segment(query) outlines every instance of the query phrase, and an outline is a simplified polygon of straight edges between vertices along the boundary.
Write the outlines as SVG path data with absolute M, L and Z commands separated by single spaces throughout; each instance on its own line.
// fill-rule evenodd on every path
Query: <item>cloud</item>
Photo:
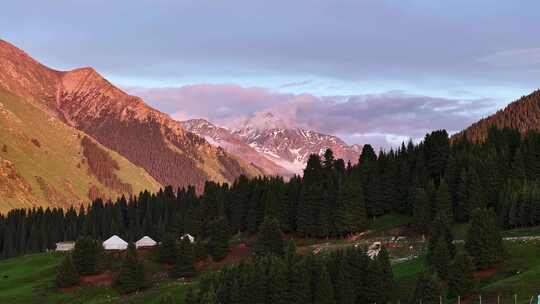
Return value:
M 394 146 L 409 138 L 416 139 L 423 137 L 425 133 L 435 129 L 446 129 L 450 132 L 458 131 L 485 114 L 494 110 L 494 101 L 488 98 L 466 99 L 452 99 L 411 94 L 401 91 L 392 91 L 380 94 L 321 96 L 309 94 L 292 94 L 276 92 L 267 89 L 256 87 L 245 88 L 235 85 L 214 85 L 202 84 L 175 88 L 128 88 L 131 93 L 143 97 L 152 105 L 167 112 L 180 119 L 193 118 L 205 118 L 218 124 L 233 128 L 246 119 L 268 111 L 275 113 L 285 124 L 307 128 L 330 134 L 336 134 L 350 143 L 372 143 L 380 147 Z
M 530 67 L 536 65 L 540 65 L 540 48 L 525 48 L 521 49 L 515 49 L 499 52 L 483 57 L 478 60 L 481 62 L 486 63 L 495 67 L 504 68 L 513 68 Z
M 202 82 L 223 83 L 231 80 L 238 84 L 276 87 L 268 78 L 280 84 L 286 79 L 331 79 L 337 82 L 361 84 L 372 92 L 387 84 L 397 87 L 424 93 L 468 86 L 477 87 L 510 87 L 531 90 L 537 86 L 540 70 L 514 69 L 495 74 L 491 66 L 478 61 L 479 57 L 512 47 L 518 49 L 529 48 L 538 35 L 540 0 L 504 1 L 429 1 L 349 0 L 327 1 L 299 0 L 250 1 L 240 0 L 218 1 L 137 1 L 119 0 L 111 1 L 97 0 L 93 1 L 32 1 L 32 6 L 24 1 L 3 1 L 2 10 L 9 13 L 0 17 L 0 35 L 24 49 L 46 64 L 58 70 L 90 65 L 117 83 L 151 86 L 150 82 L 162 85 Z M 485 60 L 512 62 L 514 52 L 510 52 L 510 60 L 504 53 Z M 330 86 L 324 94 L 338 94 Z
M 312 83 L 312 81 L 310 80 L 304 80 L 306 81 L 295 82 L 287 83 L 280 86 L 280 88 L 285 88 L 298 87 L 302 87 Z

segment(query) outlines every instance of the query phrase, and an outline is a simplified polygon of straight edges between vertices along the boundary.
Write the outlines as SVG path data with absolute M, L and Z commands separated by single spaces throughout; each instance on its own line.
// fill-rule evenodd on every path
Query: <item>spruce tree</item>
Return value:
M 134 243 L 129 243 L 128 246 L 125 257 L 120 270 L 114 282 L 114 286 L 122 293 L 128 293 L 141 290 L 147 287 L 147 282 L 143 262 L 138 258 L 136 250 Z
M 76 242 L 74 248 L 72 257 L 76 268 L 80 275 L 87 275 L 94 274 L 100 271 L 102 267 L 104 251 L 103 247 L 101 243 L 97 241 L 87 237 L 80 237 Z
M 335 296 L 336 304 L 353 304 L 355 299 L 354 289 L 351 281 L 348 276 L 348 265 L 343 258 L 338 264 L 338 268 L 336 281 L 334 287 L 334 292 Z
M 286 266 L 283 260 L 279 258 L 271 258 L 267 275 L 267 279 L 265 280 L 266 298 L 265 303 L 272 304 L 288 304 L 287 301 L 288 296 L 287 292 L 289 288 L 288 283 L 287 277 Z
M 194 247 L 191 242 L 188 238 L 184 238 L 180 243 L 179 247 L 177 251 L 177 255 L 175 263 L 170 273 L 173 278 L 192 277 L 196 275 L 197 273 L 194 263 L 195 259 Z
M 435 275 L 426 272 L 419 275 L 411 303 L 434 304 L 440 303 L 440 297 L 442 294 L 442 289 L 441 284 L 439 280 Z
M 291 294 L 290 293 L 289 297 L 291 299 L 290 303 L 305 304 L 312 304 L 312 299 L 311 278 L 305 258 L 302 259 L 302 260 L 294 264 L 292 268 L 292 273 L 290 287 L 289 289 Z
M 438 215 L 435 219 L 432 225 L 430 233 L 430 237 L 427 248 L 426 258 L 429 265 L 433 266 L 434 264 L 433 259 L 436 247 L 438 243 L 441 239 L 445 242 L 447 247 L 450 259 L 453 259 L 455 252 L 455 244 L 453 244 L 453 235 L 449 224 L 444 216 Z
M 257 235 L 257 240 L 255 244 L 254 249 L 255 254 L 260 256 L 264 255 L 268 255 L 283 256 L 284 244 L 278 222 L 275 218 L 267 217 L 263 222 L 259 228 L 259 231 Z
M 379 268 L 381 272 L 382 280 L 383 290 L 385 290 L 386 294 L 391 294 L 394 289 L 395 284 L 393 272 L 389 256 L 387 249 L 383 246 L 377 256 L 377 261 L 379 264 Z
M 72 286 L 78 283 L 80 279 L 71 255 L 72 254 L 67 254 L 60 265 L 57 267 L 55 283 L 57 288 L 63 288 Z
M 381 266 L 377 260 L 373 260 L 369 259 L 366 269 L 364 273 L 363 282 L 363 295 L 362 295 L 367 303 L 384 303 L 386 298 L 386 290 L 383 289 L 383 273 L 381 269 Z
M 493 266 L 502 261 L 503 257 L 503 251 L 502 240 L 498 230 L 495 213 L 491 210 L 483 209 L 476 209 L 472 215 L 471 224 L 467 234 L 465 246 L 466 251 L 472 258 L 477 269 L 485 269 Z
M 207 245 L 208 251 L 210 255 L 214 261 L 220 261 L 228 255 L 229 251 L 229 240 L 228 227 L 225 218 L 218 218 L 210 223 L 210 233 L 209 240 Z
M 473 270 L 474 270 L 474 265 L 472 260 L 466 252 L 459 252 L 456 256 L 452 264 L 449 272 L 448 287 L 449 295 L 452 297 L 463 296 L 468 294 L 473 291 L 475 286 Z
M 325 265 L 319 258 L 315 257 L 313 260 L 312 268 L 311 287 L 313 291 L 312 300 L 314 304 L 333 304 L 335 303 L 333 286 L 329 275 Z
M 415 197 L 413 209 L 413 215 L 416 223 L 422 231 L 427 232 L 429 225 L 431 221 L 431 213 L 430 204 L 428 196 L 426 192 L 423 188 L 418 188 L 416 192 Z
M 448 186 L 445 180 L 442 180 L 437 190 L 435 202 L 435 209 L 432 214 L 440 214 L 448 219 L 450 224 L 453 220 L 453 216 L 452 199 L 449 191 Z
M 161 263 L 163 263 L 174 264 L 176 260 L 177 250 L 177 246 L 176 241 L 173 235 L 171 234 L 166 234 L 163 239 L 159 246 L 159 259 Z
M 443 238 L 439 238 L 436 242 L 435 248 L 433 254 L 431 258 L 432 267 L 433 267 L 437 274 L 442 280 L 446 280 L 448 277 L 449 268 L 451 259 L 448 247 L 446 242 Z

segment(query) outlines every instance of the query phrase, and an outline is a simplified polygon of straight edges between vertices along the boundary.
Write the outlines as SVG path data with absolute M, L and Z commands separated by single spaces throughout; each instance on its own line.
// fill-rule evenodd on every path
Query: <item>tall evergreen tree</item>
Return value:
M 391 294 L 394 289 L 395 285 L 393 272 L 389 256 L 387 249 L 383 246 L 377 256 L 377 261 L 379 264 L 382 280 L 382 288 L 385 292 L 386 295 Z
M 123 262 L 119 273 L 115 279 L 114 285 L 120 292 L 124 293 L 128 293 L 141 290 L 147 287 L 148 284 L 143 263 L 138 257 L 134 243 L 129 243 L 127 248 L 126 255 Z
M 332 285 L 331 280 L 325 265 L 317 259 L 313 259 L 311 267 L 312 274 L 311 275 L 311 290 L 313 290 L 312 299 L 312 304 L 333 304 L 335 303 L 333 286 Z
M 77 284 L 80 280 L 79 275 L 75 267 L 71 254 L 67 254 L 64 258 L 62 262 L 57 268 L 55 282 L 56 287 L 61 288 L 69 287 Z
M 348 277 L 348 268 L 347 270 L 348 265 L 345 260 L 341 260 L 338 264 L 338 269 L 336 281 L 334 285 L 334 289 L 335 299 L 336 304 L 353 304 L 355 298 L 354 289 L 351 281 Z
M 175 278 L 188 277 L 194 277 L 197 273 L 194 263 L 195 261 L 195 257 L 194 246 L 188 238 L 184 238 L 180 243 L 178 247 L 175 264 L 171 270 L 171 276 Z
M 416 191 L 413 210 L 413 213 L 415 221 L 422 231 L 427 232 L 429 228 L 431 220 L 431 208 L 428 196 L 426 192 L 423 188 L 418 188 Z
M 444 280 L 448 279 L 448 275 L 451 259 L 450 254 L 447 243 L 443 238 L 439 238 L 436 242 L 435 248 L 431 260 L 432 266 L 436 272 L 439 277 Z
M 474 265 L 472 260 L 466 252 L 459 252 L 452 263 L 449 273 L 448 286 L 449 295 L 452 297 L 463 296 L 468 294 L 474 290 L 475 286 L 473 271 L 474 269 Z
M 268 255 L 283 256 L 284 250 L 284 243 L 282 238 L 282 234 L 279 228 L 279 223 L 275 218 L 267 217 L 263 222 L 259 228 L 259 231 L 257 235 L 257 240 L 255 244 L 254 249 L 255 254 L 260 255 Z
M 440 303 L 440 296 L 442 296 L 442 289 L 441 284 L 438 278 L 434 275 L 426 272 L 419 275 L 413 297 L 411 300 L 412 303 L 435 304 Z
M 502 240 L 497 227 L 495 214 L 492 210 L 482 209 L 476 209 L 472 215 L 471 224 L 467 234 L 465 246 L 466 251 L 472 258 L 477 269 L 485 269 L 493 266 L 503 260 L 503 251 Z
M 87 237 L 81 237 L 76 241 L 73 252 L 73 261 L 77 270 L 79 274 L 83 275 L 87 275 L 94 274 L 102 270 L 103 264 L 103 259 L 104 251 L 102 244 L 97 241 Z
M 229 240 L 228 227 L 225 218 L 218 218 L 209 224 L 211 228 L 210 233 L 208 244 L 208 251 L 214 261 L 219 261 L 226 257 L 229 252 Z
M 176 241 L 173 235 L 171 234 L 166 234 L 165 236 L 159 245 L 159 258 L 160 262 L 165 263 L 173 264 L 176 262 L 177 252 L 177 246 Z
M 448 186 L 445 180 L 441 180 L 439 187 L 437 190 L 435 202 L 435 210 L 431 213 L 435 214 L 438 213 L 445 217 L 450 222 L 452 222 L 453 218 L 452 203 L 452 199 L 449 191 Z

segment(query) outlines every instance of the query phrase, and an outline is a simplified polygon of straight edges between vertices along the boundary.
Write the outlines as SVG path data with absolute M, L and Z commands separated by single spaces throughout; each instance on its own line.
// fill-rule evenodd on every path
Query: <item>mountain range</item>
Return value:
M 0 157 L 0 190 L 1 210 L 37 205 L 46 206 L 60 206 L 87 201 L 96 197 L 110 198 L 123 194 L 127 195 L 145 189 L 156 189 L 164 185 L 180 186 L 195 185 L 200 191 L 206 181 L 230 182 L 240 175 L 254 176 L 264 174 L 261 170 L 228 153 L 221 148 L 210 145 L 206 140 L 184 129 L 181 124 L 163 113 L 148 106 L 142 99 L 127 94 L 110 83 L 91 68 L 82 68 L 69 71 L 57 71 L 40 64 L 24 52 L 5 41 L 0 41 Z
M 329 135 L 299 127 L 291 126 L 271 112 L 261 112 L 250 117 L 233 129 L 219 127 L 203 119 L 197 119 L 181 122 L 187 129 L 205 138 L 211 143 L 224 147 L 227 151 L 251 162 L 269 174 L 288 176 L 295 174 L 301 174 L 310 154 L 317 154 L 322 155 L 328 149 L 332 149 L 336 157 L 352 163 L 357 163 L 362 147 L 358 145 L 348 145 L 342 140 L 335 136 Z
M 301 173 L 310 154 L 323 154 L 326 149 L 332 149 L 336 157 L 353 163 L 358 160 L 361 150 L 360 145 L 348 145 L 340 138 L 286 123 L 274 112 L 258 112 L 233 127 L 222 127 L 203 119 L 194 119 L 180 122 L 149 106 L 141 98 L 127 94 L 89 67 L 65 71 L 54 70 L 36 61 L 23 51 L 0 39 L 0 213 L 14 208 L 39 206 L 65 207 L 99 198 L 107 199 L 135 194 L 145 189 L 155 191 L 166 185 L 180 187 L 194 185 L 200 193 L 206 181 L 231 182 L 238 176 L 280 175 L 286 177 Z M 464 136 L 473 141 L 480 141 L 486 138 L 490 126 L 511 127 L 523 132 L 540 129 L 540 90 L 510 104 L 504 109 L 469 126 L 453 138 Z
M 167 184 L 177 188 L 193 184 L 200 192 L 206 181 L 231 182 L 238 176 L 279 175 L 288 177 L 301 172 L 310 153 L 321 153 L 329 147 L 335 151 L 336 156 L 354 162 L 358 159 L 360 147 L 347 145 L 337 137 L 295 127 L 286 127 L 271 113 L 255 116 L 233 131 L 201 119 L 179 122 L 151 107 L 140 98 L 126 93 L 109 82 L 92 68 L 88 67 L 65 71 L 54 70 L 38 62 L 21 50 L 6 41 L 0 41 L 0 212 L 19 207 L 45 206 L 62 207 L 89 201 L 98 197 L 105 199 L 134 194 L 145 189 L 154 191 Z

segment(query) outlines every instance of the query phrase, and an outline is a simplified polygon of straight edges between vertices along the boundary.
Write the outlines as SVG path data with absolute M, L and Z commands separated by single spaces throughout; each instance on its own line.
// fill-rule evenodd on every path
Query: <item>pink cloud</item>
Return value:
M 263 112 L 269 111 L 277 115 L 287 125 L 307 128 L 330 134 L 338 134 L 350 143 L 359 143 L 374 142 L 381 146 L 395 145 L 400 139 L 421 137 L 427 132 L 434 129 L 446 129 L 451 132 L 459 130 L 491 110 L 494 102 L 489 99 L 453 99 L 414 95 L 399 91 L 393 91 L 381 94 L 375 94 L 340 96 L 316 96 L 309 94 L 292 94 L 275 92 L 264 88 L 252 87 L 246 88 L 235 85 L 216 85 L 202 84 L 175 88 L 129 88 L 131 93 L 142 97 L 154 106 L 173 115 L 176 119 L 204 118 L 221 125 L 233 128 L 246 119 Z

